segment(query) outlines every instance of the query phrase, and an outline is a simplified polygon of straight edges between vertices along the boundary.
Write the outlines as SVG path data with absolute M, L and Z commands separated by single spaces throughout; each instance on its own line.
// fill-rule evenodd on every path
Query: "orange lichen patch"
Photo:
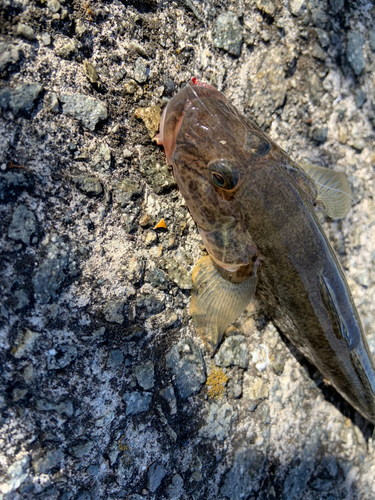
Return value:
M 161 108 L 158 106 L 150 106 L 152 107 L 139 108 L 135 111 L 134 116 L 139 119 L 143 121 L 146 127 L 149 132 L 150 137 L 153 138 L 158 130 L 161 118 Z
M 154 226 L 154 229 L 161 229 L 159 228 L 167 229 L 167 226 L 163 218 Z
M 225 392 L 225 386 L 228 380 L 228 378 L 224 372 L 220 368 L 214 367 L 211 372 L 207 379 L 206 384 L 208 388 L 208 397 L 211 399 L 222 399 Z

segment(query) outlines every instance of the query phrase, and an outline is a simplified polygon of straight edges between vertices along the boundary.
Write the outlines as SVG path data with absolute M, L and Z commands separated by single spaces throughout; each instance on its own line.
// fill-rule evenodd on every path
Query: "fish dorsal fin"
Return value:
M 237 273 L 230 273 L 224 270 L 219 270 L 209 255 L 198 260 L 192 274 L 194 287 L 192 293 L 191 307 L 190 310 L 197 332 L 205 345 L 206 348 L 212 355 L 220 342 L 226 328 L 245 310 L 255 293 L 257 282 L 256 274 L 252 273 L 247 280 L 237 283 L 227 280 Z
M 353 199 L 350 185 L 345 174 L 343 173 L 334 171 L 327 168 L 313 165 L 309 163 L 301 163 L 300 166 L 310 178 L 314 181 L 317 191 L 317 197 L 316 201 L 322 205 L 328 216 L 334 219 L 340 219 L 346 216 L 350 209 Z

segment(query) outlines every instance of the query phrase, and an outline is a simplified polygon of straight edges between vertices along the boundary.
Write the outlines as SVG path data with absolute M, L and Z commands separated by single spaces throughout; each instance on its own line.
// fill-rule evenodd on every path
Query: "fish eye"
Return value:
M 271 148 L 271 144 L 264 138 L 255 132 L 251 131 L 252 132 L 247 132 L 246 137 L 246 146 L 251 153 L 257 156 L 266 156 Z
M 238 181 L 239 175 L 238 170 L 236 166 L 233 162 L 227 160 L 219 159 L 221 160 L 216 160 L 209 163 L 208 168 L 211 175 L 211 179 L 215 185 L 221 188 L 229 190 L 234 188 Z

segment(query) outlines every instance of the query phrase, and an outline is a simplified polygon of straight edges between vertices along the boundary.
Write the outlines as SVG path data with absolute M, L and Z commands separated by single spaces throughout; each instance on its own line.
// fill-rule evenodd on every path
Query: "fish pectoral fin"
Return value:
M 202 340 L 207 350 L 212 354 L 220 342 L 226 328 L 245 310 L 255 293 L 257 282 L 256 271 L 251 273 L 248 279 L 239 283 L 233 283 L 222 276 L 236 275 L 225 270 L 222 274 L 216 267 L 211 257 L 207 256 L 199 259 L 192 272 L 193 284 L 192 297 L 190 311 L 198 334 Z
M 333 219 L 340 219 L 347 215 L 351 207 L 353 199 L 350 185 L 345 174 L 341 172 L 336 172 L 327 168 L 313 165 L 309 163 L 301 163 L 300 166 L 313 181 L 317 190 L 317 197 L 316 202 L 321 204 L 329 217 Z

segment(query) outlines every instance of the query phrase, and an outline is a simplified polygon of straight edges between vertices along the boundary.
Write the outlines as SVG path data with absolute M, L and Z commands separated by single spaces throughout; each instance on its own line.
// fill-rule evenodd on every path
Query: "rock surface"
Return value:
M 151 139 L 160 111 L 174 94 L 194 76 L 219 88 L 240 111 L 253 118 L 297 161 L 306 161 L 346 172 L 353 189 L 354 206 L 344 221 L 334 222 L 322 217 L 323 226 L 343 265 L 373 353 L 375 349 L 375 128 L 375 9 L 371 2 L 334 0 L 183 1 L 175 2 L 144 1 L 82 2 L 23 0 L 3 0 L 0 10 L 0 500 L 138 500 L 142 499 L 273 500 L 374 500 L 375 451 L 371 425 L 343 401 L 264 316 L 256 299 L 229 330 L 213 359 L 206 353 L 196 334 L 189 312 L 192 267 L 203 254 L 202 243 L 161 149 Z

